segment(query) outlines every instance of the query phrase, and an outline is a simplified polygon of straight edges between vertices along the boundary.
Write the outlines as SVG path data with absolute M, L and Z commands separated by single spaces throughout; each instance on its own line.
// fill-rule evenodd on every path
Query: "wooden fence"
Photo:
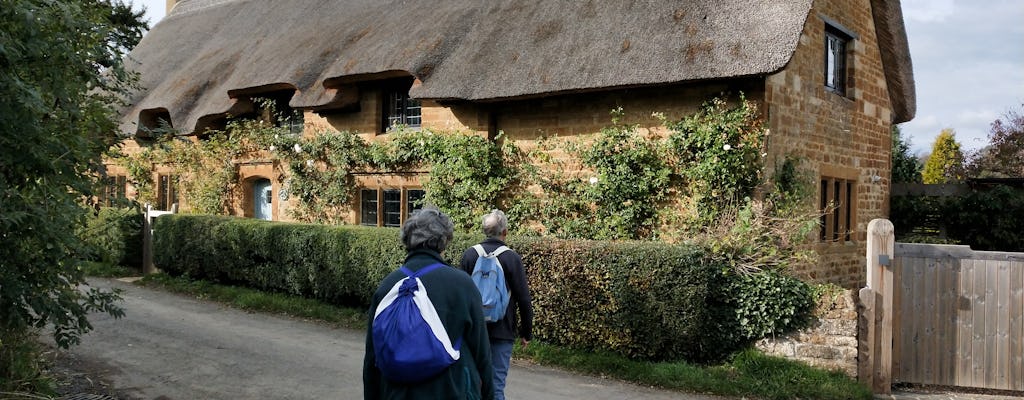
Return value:
M 892 382 L 1024 391 L 1024 253 L 973 251 L 967 246 L 892 243 L 892 224 L 884 220 L 875 220 L 869 226 L 868 258 L 869 284 L 860 293 L 865 312 L 863 333 L 865 338 L 860 369 L 861 379 L 873 387 L 876 393 L 887 393 Z

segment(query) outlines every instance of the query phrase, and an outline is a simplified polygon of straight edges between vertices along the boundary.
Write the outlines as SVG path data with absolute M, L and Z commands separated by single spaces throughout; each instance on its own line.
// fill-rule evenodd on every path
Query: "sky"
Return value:
M 952 128 L 965 151 L 975 151 L 987 145 L 990 124 L 1012 108 L 1023 111 L 1024 97 L 1024 22 L 1024 0 L 901 0 L 915 78 L 917 109 L 915 119 L 899 126 L 911 145 L 911 153 L 929 154 L 935 138 L 944 128 Z M 150 25 L 155 25 L 165 14 L 166 0 L 130 0 L 136 7 L 145 6 Z

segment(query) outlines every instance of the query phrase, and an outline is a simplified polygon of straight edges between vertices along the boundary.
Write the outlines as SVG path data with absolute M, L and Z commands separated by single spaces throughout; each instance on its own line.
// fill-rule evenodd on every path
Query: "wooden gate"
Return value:
M 1014 253 L 973 251 L 967 246 L 912 244 L 896 243 L 892 266 L 893 292 L 892 331 L 892 381 L 896 382 L 1024 391 L 1024 254 Z
M 1008 390 L 1024 393 L 1024 253 L 972 251 L 968 246 L 934 245 L 893 243 L 893 226 L 889 220 L 876 219 L 869 222 L 866 247 L 867 285 L 858 292 L 862 308 L 859 323 L 858 378 L 876 393 L 890 393 L 892 382 Z

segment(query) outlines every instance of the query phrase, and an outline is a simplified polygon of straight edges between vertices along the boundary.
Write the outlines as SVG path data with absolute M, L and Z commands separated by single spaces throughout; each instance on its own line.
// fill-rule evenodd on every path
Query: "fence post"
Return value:
M 859 373 L 861 381 L 870 385 L 874 393 L 887 394 L 891 393 L 893 357 L 893 327 L 894 297 L 892 259 L 894 252 L 894 228 L 891 222 L 885 219 L 874 219 L 868 224 L 866 257 L 867 271 L 867 287 L 860 291 L 861 300 L 865 307 L 864 319 L 867 324 L 866 329 L 862 330 L 866 335 L 866 359 L 859 363 Z

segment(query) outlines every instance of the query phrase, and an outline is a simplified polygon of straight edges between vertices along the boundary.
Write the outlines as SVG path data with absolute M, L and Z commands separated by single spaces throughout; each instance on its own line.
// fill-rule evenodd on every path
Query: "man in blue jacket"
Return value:
M 514 343 L 518 333 L 522 346 L 526 347 L 532 338 L 533 313 L 530 293 L 521 256 L 513 250 L 501 252 L 497 257 L 503 269 L 510 294 L 509 305 L 503 319 L 486 324 L 491 348 L 494 376 L 495 400 L 504 400 L 504 390 Z M 487 238 L 480 244 L 489 255 L 501 246 L 506 246 L 505 241 L 508 231 L 508 218 L 502 210 L 494 210 L 482 218 L 482 229 Z M 469 248 L 464 252 L 459 267 L 471 275 L 479 255 L 475 249 Z

